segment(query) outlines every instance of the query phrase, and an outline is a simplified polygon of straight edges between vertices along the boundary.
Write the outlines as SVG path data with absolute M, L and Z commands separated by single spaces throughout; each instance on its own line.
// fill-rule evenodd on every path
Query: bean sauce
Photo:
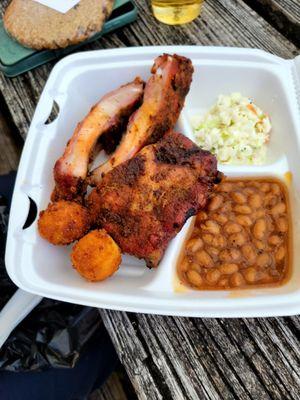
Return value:
M 291 256 L 290 251 L 290 237 L 291 233 L 287 192 L 282 182 L 272 178 L 264 178 L 260 179 L 227 179 L 220 183 L 211 197 L 206 208 L 197 215 L 193 229 L 190 236 L 186 242 L 177 267 L 179 278 L 186 284 L 196 289 L 213 290 L 222 290 L 270 286 L 278 286 L 284 283 L 288 277 Z

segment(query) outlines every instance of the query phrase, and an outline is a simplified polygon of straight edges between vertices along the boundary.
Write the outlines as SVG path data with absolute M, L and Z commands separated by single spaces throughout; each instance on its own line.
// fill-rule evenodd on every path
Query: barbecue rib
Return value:
M 94 146 L 101 135 L 105 135 L 109 133 L 112 136 L 125 128 L 129 117 L 140 104 L 142 98 L 144 83 L 141 79 L 137 78 L 132 82 L 127 84 L 105 95 L 90 111 L 83 121 L 78 124 L 72 137 L 68 143 L 62 157 L 57 160 L 54 169 L 54 175 L 56 186 L 52 196 L 53 202 L 60 199 L 71 200 L 80 197 L 85 190 L 85 180 L 87 173 L 90 155 Z
M 191 60 L 181 56 L 164 54 L 156 59 L 151 71 L 152 75 L 146 84 L 143 101 L 142 105 L 133 115 L 130 119 L 126 132 L 123 137 L 119 146 L 108 161 L 91 172 L 90 183 L 96 185 L 100 182 L 104 174 L 116 166 L 132 157 L 144 146 L 148 144 L 154 143 L 162 137 L 164 133 L 173 128 L 183 107 L 185 98 L 189 90 L 192 79 L 193 68 Z
M 123 252 L 145 259 L 147 266 L 152 267 L 157 266 L 170 240 L 179 232 L 186 220 L 205 206 L 210 191 L 219 178 L 216 158 L 207 151 L 203 151 L 190 140 L 179 133 L 169 132 L 156 144 L 147 146 L 134 157 L 118 166 L 104 176 L 101 182 L 91 193 L 88 199 L 88 204 L 94 223 L 104 228 L 113 238 L 121 248 Z

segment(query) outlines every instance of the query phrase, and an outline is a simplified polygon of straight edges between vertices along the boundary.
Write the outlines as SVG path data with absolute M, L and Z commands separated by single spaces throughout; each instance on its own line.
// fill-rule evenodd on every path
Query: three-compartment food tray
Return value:
M 75 303 L 110 309 L 170 315 L 208 317 L 237 317 L 286 315 L 297 314 L 300 310 L 300 247 L 297 243 L 299 238 L 300 204 L 300 170 L 299 166 L 300 144 L 300 59 L 285 60 L 259 50 L 246 49 L 186 46 L 165 46 L 92 51 L 68 56 L 55 66 L 45 86 L 32 121 L 21 159 L 11 208 L 6 255 L 7 270 L 12 280 L 24 290 L 47 297 Z M 28 228 L 22 229 L 29 211 L 29 197 L 36 203 L 38 211 L 46 208 L 54 185 L 52 170 L 56 159 L 60 156 L 76 125 L 105 93 L 139 76 L 147 80 L 154 58 L 165 52 L 176 53 L 191 58 L 195 69 L 191 89 L 176 128 L 193 140 L 189 119 L 192 114 L 206 111 L 215 101 L 219 94 L 228 94 L 236 91 L 250 97 L 270 115 L 273 126 L 265 165 L 259 166 L 218 166 L 228 177 L 277 177 L 287 182 L 292 216 L 292 255 L 293 261 L 291 279 L 281 287 L 223 291 L 199 291 L 186 288 L 179 282 L 176 272 L 177 259 L 193 219 L 189 219 L 181 231 L 170 243 L 158 269 L 148 270 L 143 262 L 125 254 L 119 270 L 111 279 L 93 284 L 84 280 L 71 266 L 69 255 L 71 247 L 54 247 L 39 237 L 36 218 Z M 59 106 L 58 116 L 51 124 L 46 124 L 54 102 Z

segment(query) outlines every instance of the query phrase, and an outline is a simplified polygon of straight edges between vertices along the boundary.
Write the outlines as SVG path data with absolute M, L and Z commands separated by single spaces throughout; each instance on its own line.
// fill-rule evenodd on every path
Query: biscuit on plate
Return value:
M 39 50 L 46 49 L 53 49 L 62 48 L 82 42 L 101 30 L 104 23 L 111 13 L 114 2 L 113 0 L 82 0 L 70 10 L 64 14 L 32 0 L 12 0 L 5 13 L 3 19 L 5 28 L 9 34 L 24 46 Z

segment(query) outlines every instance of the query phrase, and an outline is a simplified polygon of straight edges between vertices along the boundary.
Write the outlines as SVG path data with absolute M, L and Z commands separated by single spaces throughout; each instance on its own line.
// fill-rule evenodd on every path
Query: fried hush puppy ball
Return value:
M 71 255 L 71 260 L 74 267 L 79 273 L 83 277 L 90 281 L 102 281 L 114 274 L 118 269 L 121 262 L 121 252 L 119 247 L 111 237 L 107 233 L 104 229 L 91 231 L 77 242 L 73 248 Z
M 61 200 L 50 204 L 46 210 L 40 212 L 38 223 L 38 229 L 41 236 L 54 245 L 67 245 L 83 237 L 90 227 L 90 218 L 88 210 L 83 206 L 74 202 Z

